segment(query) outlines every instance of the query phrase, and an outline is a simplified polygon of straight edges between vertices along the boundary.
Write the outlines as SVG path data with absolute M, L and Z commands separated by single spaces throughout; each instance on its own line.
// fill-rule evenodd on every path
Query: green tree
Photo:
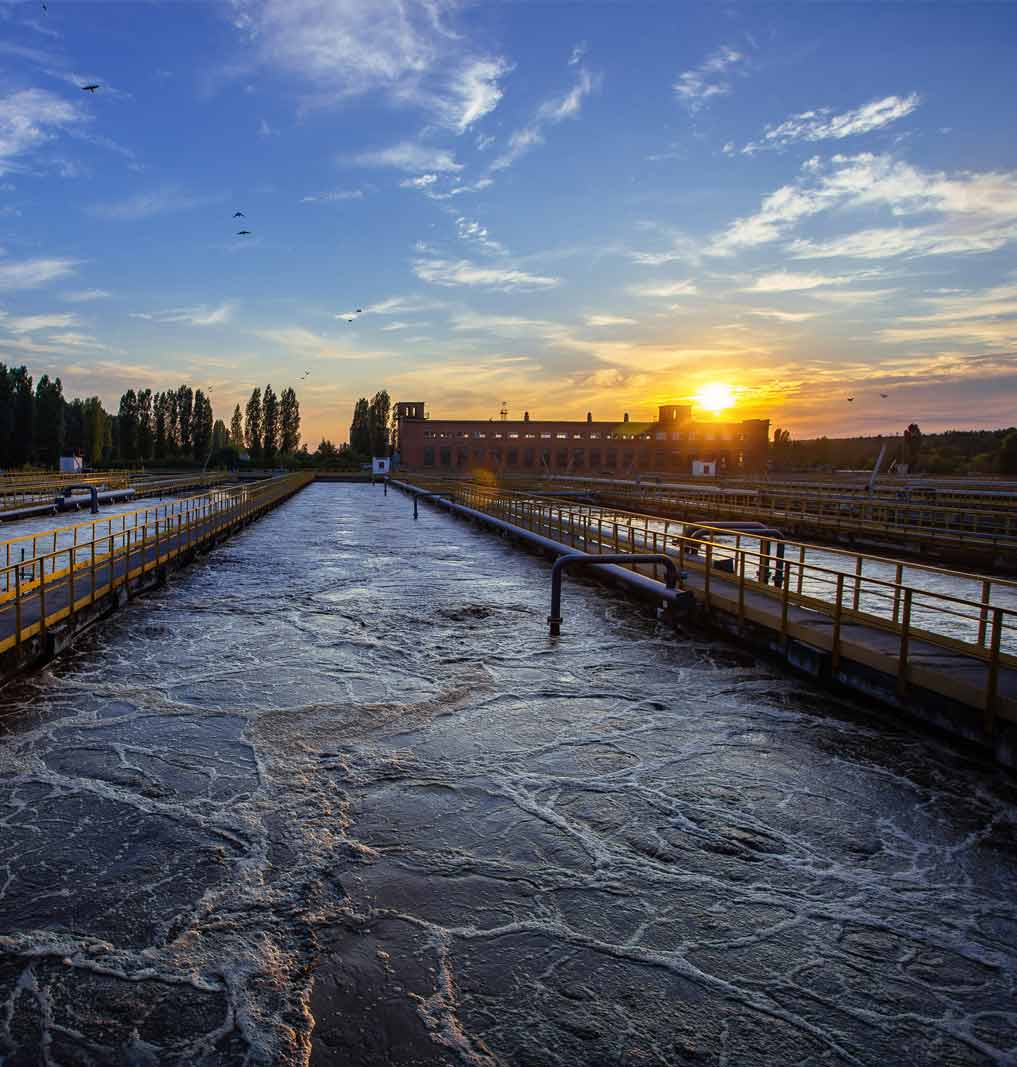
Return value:
M 389 455 L 389 426 L 391 410 L 391 403 L 389 395 L 386 390 L 381 390 L 375 394 L 370 403 L 369 410 L 369 426 L 370 456 L 385 457 Z
M 1017 430 L 1011 430 L 1004 438 L 1000 447 L 999 456 L 999 471 L 1004 474 L 1017 474 Z
M 84 403 L 79 397 L 65 404 L 65 427 L 64 454 L 85 455 L 84 429 Z
M 36 387 L 34 428 L 35 432 L 34 452 L 37 459 L 43 465 L 54 468 L 58 467 L 64 445 L 65 427 L 65 405 L 60 378 L 51 380 L 44 374 L 39 380 Z
M 262 403 L 262 449 L 265 461 L 270 464 L 274 462 L 279 444 L 279 407 L 278 400 L 270 384 L 267 384 L 264 391 Z
M 14 421 L 14 403 L 13 372 L 8 370 L 4 364 L 0 362 L 0 468 L 6 469 L 13 464 L 12 456 Z
M 24 466 L 29 460 L 34 440 L 34 426 L 35 404 L 31 378 L 25 366 L 13 369 L 11 382 L 13 393 L 13 422 L 10 455 L 10 464 L 15 467 Z
M 179 398 L 176 390 L 170 390 L 166 393 L 167 429 L 167 457 L 175 456 L 180 451 L 179 404 Z
M 168 405 L 167 396 L 164 392 L 160 392 L 155 395 L 153 403 L 153 458 L 157 460 L 165 460 L 168 455 Z
M 190 386 L 182 385 L 177 390 L 178 445 L 181 453 L 185 456 L 191 455 L 193 450 L 192 431 L 193 403 L 193 392 Z
M 153 458 L 154 450 L 154 429 L 153 398 L 151 388 L 137 391 L 138 405 L 138 422 L 137 435 L 139 460 L 146 462 Z
M 230 446 L 230 435 L 223 420 L 217 418 L 213 424 L 211 436 L 211 450 L 213 454 L 222 451 Z
M 230 434 L 230 442 L 234 448 L 238 452 L 242 450 L 244 446 L 243 420 L 239 403 L 235 406 L 231 421 Z
M 200 388 L 193 393 L 193 403 L 191 417 L 191 443 L 195 461 L 204 464 L 208 459 L 210 455 L 212 431 L 213 427 L 213 415 L 210 401 Z
M 132 388 L 121 396 L 117 420 L 118 443 L 117 452 L 119 458 L 128 463 L 136 462 L 138 458 L 138 396 Z
M 245 415 L 245 443 L 252 460 L 257 461 L 261 458 L 262 438 L 262 411 L 261 390 L 256 387 L 252 392 L 246 406 Z
M 904 432 L 902 441 L 903 461 L 908 464 L 910 472 L 914 472 L 917 468 L 922 445 L 922 432 L 917 424 L 911 423 Z
M 294 390 L 290 386 L 282 391 L 280 399 L 280 449 L 283 454 L 291 455 L 297 451 L 300 441 L 300 418 L 299 403 Z
M 83 431 L 83 457 L 90 466 L 95 466 L 102 462 L 106 450 L 111 444 L 111 421 L 98 397 L 93 396 L 84 401 L 82 407 Z
M 371 451 L 370 422 L 370 406 L 367 398 L 360 398 L 356 403 L 350 428 L 349 437 L 349 448 L 358 455 L 369 459 Z

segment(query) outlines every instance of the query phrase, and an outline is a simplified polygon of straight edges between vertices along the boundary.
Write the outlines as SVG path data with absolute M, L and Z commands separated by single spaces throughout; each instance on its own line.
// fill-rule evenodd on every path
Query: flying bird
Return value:
M 96 83 L 82 86 L 81 87 L 83 91 L 89 92 L 94 94 L 101 86 L 100 84 Z
M 855 398 L 852 396 L 853 397 L 848 397 L 847 400 L 849 402 L 853 402 Z
M 886 399 L 884 398 L 888 398 L 888 394 L 884 393 L 880 393 L 880 397 Z
M 304 374 L 300 376 L 300 380 L 304 380 L 305 379 L 309 376 L 310 372 L 309 370 L 305 370 Z
M 346 321 L 349 323 L 351 323 L 354 321 L 353 318 L 348 318 Z
M 355 309 L 357 314 L 363 313 L 362 312 L 363 309 L 359 308 L 358 308 L 356 309 Z
M 237 232 L 236 236 L 246 236 L 251 235 L 251 231 L 244 229 Z
M 245 217 L 244 213 L 240 211 L 238 211 L 234 213 L 233 218 L 244 217 Z

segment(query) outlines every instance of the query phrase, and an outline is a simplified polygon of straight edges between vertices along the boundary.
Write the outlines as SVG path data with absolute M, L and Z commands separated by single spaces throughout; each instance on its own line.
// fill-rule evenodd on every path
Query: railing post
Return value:
M 909 633 L 911 618 L 911 610 L 913 590 L 909 587 L 904 590 L 903 603 L 903 616 L 901 622 L 897 683 L 897 693 L 899 697 L 903 697 L 907 686 L 907 663 L 909 647 Z
M 738 563 L 738 618 L 740 623 L 744 621 L 744 600 L 745 572 L 746 554 L 745 550 L 736 550 Z
M 45 582 L 45 555 L 40 558 L 40 579 L 38 589 L 39 589 L 40 609 L 40 634 L 45 634 L 46 630 Z
M 22 614 L 21 581 L 20 564 L 15 571 L 15 641 L 16 647 L 20 649 L 21 644 Z
M 984 647 L 986 638 L 988 614 L 988 606 L 990 602 L 990 595 L 991 583 L 989 579 L 985 579 L 982 583 L 982 587 L 981 604 L 978 634 L 978 642 L 979 646 Z
M 704 579 L 704 605 L 708 611 L 711 607 L 710 590 L 710 585 L 712 566 L 712 556 L 713 546 L 712 542 L 708 542 L 706 548 L 704 560 L 705 560 Z
M 788 618 L 790 587 L 789 563 L 785 562 L 785 567 L 783 576 L 782 589 L 781 626 L 781 636 L 786 638 L 788 630 Z
M 832 659 L 831 663 L 832 671 L 835 673 L 839 667 L 840 653 L 840 640 L 844 583 L 844 573 L 838 573 L 836 587 L 836 599 L 832 639 Z
M 893 621 L 895 624 L 899 622 L 900 614 L 900 591 L 902 583 L 903 573 L 903 564 L 898 563 L 896 568 L 894 593 L 893 600 Z
M 997 606 L 993 611 L 993 620 L 984 709 L 984 730 L 991 735 L 995 729 L 995 706 L 998 684 L 1001 638 L 1003 623 L 1003 610 Z
M 857 612 L 859 610 L 860 594 L 863 566 L 863 557 L 859 555 L 856 560 L 855 578 L 852 605 L 853 611 Z

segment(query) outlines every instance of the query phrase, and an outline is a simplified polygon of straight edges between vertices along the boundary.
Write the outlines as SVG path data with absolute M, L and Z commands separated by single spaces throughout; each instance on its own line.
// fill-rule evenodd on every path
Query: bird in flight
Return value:
M 357 314 L 363 313 L 361 308 L 356 308 L 358 309 L 355 309 Z
M 852 396 L 853 397 L 848 397 L 847 400 L 849 402 L 853 402 L 855 398 Z
M 237 232 L 236 236 L 246 236 L 251 235 L 251 231 L 246 229 L 241 230 Z
M 351 323 L 354 321 L 353 318 L 348 318 L 346 321 L 349 323 Z
M 888 394 L 884 393 L 880 393 L 880 397 L 885 399 L 886 398 L 888 397 Z
M 96 83 L 82 86 L 81 87 L 83 91 L 89 92 L 94 94 L 101 86 L 100 84 Z
M 301 376 L 300 380 L 304 380 L 305 379 L 309 376 L 310 372 L 309 370 L 305 370 L 304 374 L 302 375 Z
M 234 213 L 233 218 L 244 217 L 245 217 L 244 213 L 240 211 L 238 211 Z

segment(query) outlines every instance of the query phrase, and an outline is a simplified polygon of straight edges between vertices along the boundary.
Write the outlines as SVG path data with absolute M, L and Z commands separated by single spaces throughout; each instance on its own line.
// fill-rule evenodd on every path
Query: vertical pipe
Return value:
M 802 543 L 799 547 L 799 571 L 797 585 L 797 593 L 800 598 L 802 592 L 804 569 L 805 546 Z
M 745 550 L 736 551 L 736 555 L 738 575 L 738 614 L 739 622 L 744 622 L 744 606 L 745 572 L 746 554 Z
M 988 613 L 988 607 L 990 600 L 990 593 L 991 583 L 989 579 L 984 579 L 982 583 L 980 616 L 979 620 L 978 639 L 978 643 L 980 647 L 984 647 L 986 637 Z
M 713 546 L 712 541 L 708 541 L 705 553 L 704 588 L 704 604 L 708 611 L 711 607 L 710 590 L 710 584 L 712 565 L 712 554 Z
M 22 604 L 21 585 L 20 566 L 15 569 L 15 641 L 16 647 L 20 649 L 21 644 L 22 614 Z
M 860 595 L 863 567 L 863 558 L 860 554 L 856 559 L 855 577 L 852 603 L 853 611 L 857 612 L 859 609 Z
M 903 571 L 903 564 L 898 563 L 896 567 L 895 584 L 893 599 L 893 622 L 898 624 L 900 612 L 900 600 Z

